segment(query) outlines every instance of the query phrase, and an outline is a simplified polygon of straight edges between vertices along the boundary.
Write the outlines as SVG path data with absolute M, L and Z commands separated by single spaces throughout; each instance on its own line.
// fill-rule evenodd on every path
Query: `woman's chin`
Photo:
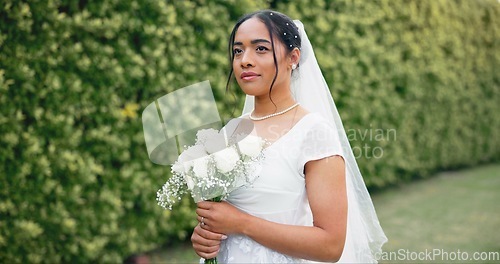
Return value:
M 253 89 L 254 90 L 250 89 L 246 88 L 247 89 L 242 88 L 242 92 L 246 94 L 246 95 L 253 96 L 257 97 L 267 93 L 265 92 Z
M 248 85 L 247 83 L 242 83 L 244 84 L 239 84 L 239 86 L 243 93 L 244 93 L 247 95 L 255 96 L 259 96 L 263 94 L 267 94 L 268 91 L 264 91 L 261 86 Z

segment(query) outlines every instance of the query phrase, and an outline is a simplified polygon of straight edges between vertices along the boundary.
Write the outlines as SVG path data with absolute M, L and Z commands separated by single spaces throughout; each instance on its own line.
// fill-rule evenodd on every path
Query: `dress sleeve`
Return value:
M 326 123 L 322 122 L 313 125 L 306 134 L 301 146 L 301 152 L 298 159 L 298 171 L 301 176 L 304 177 L 304 172 L 305 164 L 309 161 L 313 160 L 317 160 L 328 157 L 332 156 L 337 155 L 344 157 L 344 153 L 341 145 L 337 131 L 331 126 Z

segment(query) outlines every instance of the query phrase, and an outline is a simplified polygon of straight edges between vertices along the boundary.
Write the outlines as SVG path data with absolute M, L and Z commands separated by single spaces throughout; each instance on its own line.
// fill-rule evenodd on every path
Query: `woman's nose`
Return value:
M 241 62 L 241 66 L 244 67 L 249 67 L 253 66 L 253 58 L 250 52 L 243 52 Z

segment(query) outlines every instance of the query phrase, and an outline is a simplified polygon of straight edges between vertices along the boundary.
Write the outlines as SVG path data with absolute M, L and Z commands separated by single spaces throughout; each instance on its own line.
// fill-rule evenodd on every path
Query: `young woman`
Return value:
M 242 118 L 253 122 L 253 133 L 267 140 L 269 144 L 264 150 L 265 157 L 259 177 L 252 186 L 239 189 L 230 194 L 226 203 L 200 202 L 196 211 L 199 223 L 195 228 L 191 239 L 196 253 L 206 259 L 217 257 L 219 263 L 284 263 L 313 261 L 330 262 L 374 262 L 386 238 L 379 224 L 372 203 L 361 176 L 335 106 L 315 58 L 313 51 L 302 24 L 276 11 L 262 10 L 244 16 L 236 24 L 231 34 L 230 41 L 232 72 L 240 87 L 247 95 Z

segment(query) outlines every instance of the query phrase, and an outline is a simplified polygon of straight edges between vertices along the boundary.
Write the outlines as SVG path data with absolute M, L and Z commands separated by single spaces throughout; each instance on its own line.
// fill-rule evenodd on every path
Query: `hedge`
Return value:
M 173 90 L 204 80 L 210 80 L 224 120 L 230 118 L 233 107 L 243 102 L 224 93 L 229 66 L 227 59 L 227 40 L 233 24 L 242 14 L 258 9 L 271 7 L 302 20 L 305 25 L 350 137 L 353 149 L 359 150 L 358 162 L 369 187 L 380 187 L 434 171 L 500 160 L 500 145 L 495 133 L 500 127 L 498 111 L 500 75 L 495 71 L 499 64 L 498 42 L 500 6 L 495 0 L 459 1 L 346 1 L 178 1 L 21 1 L 5 0 L 0 12 L 0 176 L 0 262 L 10 263 L 33 262 L 119 262 L 132 253 L 153 249 L 168 240 L 185 239 L 196 222 L 191 202 L 186 199 L 171 212 L 162 210 L 155 202 L 156 192 L 168 176 L 168 168 L 152 164 L 148 159 L 139 114 L 153 100 Z M 232 93 L 242 98 L 234 84 Z M 373 149 L 384 154 L 374 157 Z
M 314 1 L 313 5 L 304 2 L 295 5 L 281 4 L 278 8 L 293 17 L 301 17 L 305 22 L 319 62 L 329 84 L 359 165 L 367 183 L 372 188 L 381 187 L 415 177 L 425 177 L 438 170 L 451 169 L 500 160 L 500 141 L 496 139 L 500 126 L 498 115 L 500 98 L 500 75 L 498 70 L 500 63 L 499 43 L 500 23 L 500 4 L 496 1 L 452 1 L 448 0 L 398 1 L 389 0 L 369 1 L 347 1 Z
M 0 263 L 86 263 L 90 262 L 117 263 L 133 253 L 153 249 L 169 238 L 184 239 L 196 221 L 188 201 L 171 213 L 163 210 L 155 203 L 156 191 L 164 182 L 170 169 L 152 164 L 147 157 L 140 119 L 141 110 L 154 99 L 179 87 L 207 78 L 214 83 L 222 83 L 227 69 L 225 42 L 231 24 L 239 15 L 259 7 L 255 1 L 228 1 L 206 4 L 184 1 L 115 1 L 7 1 L 0 9 L 0 24 L 0 173 Z

